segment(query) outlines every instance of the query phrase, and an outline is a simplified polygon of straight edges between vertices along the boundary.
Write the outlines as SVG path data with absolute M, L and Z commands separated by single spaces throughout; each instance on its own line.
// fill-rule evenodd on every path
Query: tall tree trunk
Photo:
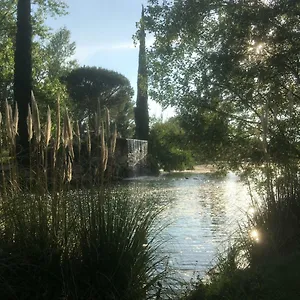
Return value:
M 19 120 L 17 144 L 17 152 L 20 163 L 26 163 L 28 160 L 29 151 L 28 132 L 27 126 L 28 106 L 31 101 L 32 79 L 32 37 L 31 14 L 31 0 L 19 0 L 17 8 L 17 27 L 16 42 L 15 59 L 14 82 L 14 99 L 18 106 L 19 114 Z
M 148 78 L 147 71 L 146 50 L 146 46 L 145 42 L 146 36 L 145 32 L 144 15 L 144 7 L 142 7 L 142 15 L 140 23 L 139 36 L 140 45 L 139 52 L 139 65 L 138 69 L 137 92 L 137 97 L 135 111 L 135 121 L 136 125 L 135 136 L 137 139 L 148 140 L 149 134 L 149 123 L 148 100 Z

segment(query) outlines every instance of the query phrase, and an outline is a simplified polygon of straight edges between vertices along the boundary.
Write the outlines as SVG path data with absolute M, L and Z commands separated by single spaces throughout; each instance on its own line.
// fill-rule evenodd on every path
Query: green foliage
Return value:
M 66 4 L 62 1 L 58 0 L 44 1 L 32 1 L 32 22 L 33 40 L 32 51 L 33 83 L 34 87 L 44 81 L 51 73 L 54 77 L 58 78 L 65 70 L 69 70 L 75 62 L 69 58 L 74 54 L 74 43 L 70 43 L 70 32 L 64 28 L 61 29 L 57 32 L 53 33 L 50 28 L 45 25 L 45 19 L 49 16 L 58 16 L 66 14 Z M 1 1 L 0 18 L 1 29 L 0 34 L 0 62 L 1 66 L 0 71 L 0 99 L 1 103 L 5 99 L 11 100 L 13 95 L 12 91 L 14 64 L 14 55 L 16 40 L 16 21 L 17 1 L 5 0 Z M 54 96 L 55 100 L 57 95 Z
M 66 84 L 74 109 L 74 114 L 80 121 L 80 125 L 87 124 L 89 120 L 93 119 L 94 114 L 97 110 L 98 102 L 100 102 L 100 108 L 104 113 L 104 107 L 110 108 L 111 118 L 116 122 L 117 128 L 121 135 L 125 137 L 128 137 L 132 131 L 133 107 L 131 100 L 133 92 L 129 80 L 119 73 L 106 69 L 94 67 L 82 67 L 73 70 L 64 77 L 63 80 Z
M 6 299 L 70 299 L 109 299 L 144 300 L 147 293 L 150 298 L 151 293 L 155 292 L 157 282 L 164 279 L 163 261 L 157 252 L 158 243 L 152 240 L 151 234 L 155 234 L 155 221 L 159 212 L 153 201 L 133 201 L 127 194 L 121 194 L 116 191 L 105 191 L 81 190 L 52 196 L 32 194 L 11 194 L 1 195 L 1 214 L 4 219 L 0 232 L 1 240 L 0 245 L 1 251 L 0 255 L 2 263 L 0 267 L 0 289 L 2 297 Z M 58 214 L 54 217 L 52 208 L 54 202 L 58 204 Z M 56 230 L 54 236 L 53 229 L 53 224 Z M 153 294 L 150 299 L 156 299 Z M 162 271 L 158 272 L 159 267 Z
M 176 118 L 172 118 L 164 123 L 158 122 L 153 125 L 150 132 L 149 141 L 149 154 L 152 160 L 157 163 L 159 168 L 162 168 L 167 171 L 176 170 L 184 170 L 190 168 L 192 168 L 195 162 L 190 149 L 188 141 L 185 132 L 182 128 L 178 119 Z
M 37 98 L 41 109 L 42 117 L 45 118 L 48 105 L 51 109 L 55 109 L 56 105 L 56 101 L 59 96 L 60 100 L 61 107 L 70 106 L 69 97 L 65 86 L 61 81 L 61 77 L 69 72 L 78 65 L 76 61 L 70 58 L 75 54 L 75 43 L 70 41 L 70 31 L 64 27 L 53 33 L 49 34 L 48 38 L 34 43 L 33 48 L 33 65 L 34 87 L 34 92 Z
M 200 129 L 204 138 L 201 142 L 199 150 L 213 149 L 217 158 L 225 160 L 235 166 L 241 165 L 246 161 L 251 161 L 258 165 L 268 160 L 278 162 L 283 159 L 287 162 L 299 157 L 299 135 L 298 130 L 300 118 L 299 107 L 298 63 L 300 50 L 298 17 L 300 8 L 297 1 L 284 2 L 280 0 L 268 1 L 189 1 L 161 2 L 153 0 L 149 2 L 146 21 L 147 29 L 155 36 L 155 42 L 148 55 L 149 61 L 151 96 L 165 106 L 170 105 L 176 106 L 183 115 L 188 117 L 187 124 L 190 131 L 197 135 Z M 205 135 L 205 123 L 210 126 L 210 117 L 205 117 L 212 112 L 218 120 L 224 120 L 215 128 L 217 135 Z M 216 145 L 216 136 L 221 142 Z M 238 146 L 241 141 L 244 147 Z M 198 118 L 202 124 L 198 126 Z

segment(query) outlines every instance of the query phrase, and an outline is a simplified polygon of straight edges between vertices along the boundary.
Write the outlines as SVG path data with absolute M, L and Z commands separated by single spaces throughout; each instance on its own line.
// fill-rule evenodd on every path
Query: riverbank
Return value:
M 211 164 L 202 164 L 200 165 L 196 165 L 192 168 L 194 169 L 183 170 L 181 171 L 176 170 L 169 172 L 162 171 L 162 173 L 190 173 L 201 174 L 205 174 L 214 173 L 218 171 L 218 168 Z
M 248 221 L 240 231 L 240 235 L 228 249 L 226 255 L 221 257 L 215 267 L 209 275 L 209 281 L 198 280 L 182 300 L 214 300 L 223 299 L 238 300 L 242 299 L 257 300 L 293 300 L 300 299 L 300 292 L 299 288 L 300 276 L 299 270 L 300 266 L 300 183 L 299 178 L 295 177 L 291 180 L 278 182 L 273 188 L 273 193 L 268 194 L 260 205 L 255 207 L 255 212 L 252 216 L 248 216 Z

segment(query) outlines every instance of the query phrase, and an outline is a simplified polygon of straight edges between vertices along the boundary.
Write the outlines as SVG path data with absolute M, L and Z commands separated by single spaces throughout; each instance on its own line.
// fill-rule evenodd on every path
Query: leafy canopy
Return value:
M 176 106 L 185 120 L 185 127 L 193 138 L 197 137 L 196 142 L 205 146 L 205 151 L 211 147 L 215 152 L 215 158 L 225 160 L 236 166 L 245 161 L 260 163 L 267 161 L 290 163 L 299 157 L 299 134 L 298 129 L 300 122 L 299 106 L 300 94 L 299 86 L 300 36 L 300 25 L 299 21 L 300 5 L 297 1 L 267 0 L 233 1 L 226 0 L 180 1 L 175 2 L 150 0 L 147 10 L 146 24 L 148 29 L 155 37 L 155 42 L 149 52 L 149 61 L 151 96 L 165 106 L 170 105 Z M 208 124 L 214 125 L 213 133 L 205 134 Z
M 66 28 L 62 28 L 55 32 L 45 25 L 45 20 L 48 16 L 55 17 L 63 15 L 67 13 L 67 5 L 65 1 L 57 0 L 32 0 L 32 17 L 33 39 L 32 53 L 33 63 L 33 80 L 34 92 L 41 98 L 38 102 L 47 107 L 48 103 L 51 107 L 56 100 L 58 94 L 60 94 L 62 100 L 66 99 L 66 94 L 64 88 L 58 79 L 63 73 L 73 67 L 75 61 L 70 59 L 75 52 L 75 44 L 70 41 L 70 33 Z M 6 99 L 13 101 L 13 84 L 14 58 L 16 31 L 16 24 L 17 0 L 3 0 L 0 4 L 0 103 Z
M 82 125 L 92 119 L 96 110 L 97 112 L 98 102 L 103 112 L 106 106 L 110 111 L 111 117 L 116 123 L 118 130 L 122 136 L 130 136 L 132 130 L 133 114 L 133 106 L 131 99 L 133 92 L 132 88 L 128 79 L 120 73 L 102 68 L 92 67 L 81 67 L 73 70 L 63 77 L 63 81 L 65 82 L 72 103 L 74 108 L 74 113 Z
M 156 163 L 158 167 L 163 169 L 167 171 L 176 170 L 184 170 L 190 168 L 192 168 L 195 162 L 191 151 L 190 144 L 186 137 L 186 133 L 183 129 L 180 123 L 180 119 L 176 117 L 170 119 L 164 123 L 160 121 L 155 122 L 152 126 L 150 131 L 149 140 L 149 154 L 150 154 L 152 163 Z

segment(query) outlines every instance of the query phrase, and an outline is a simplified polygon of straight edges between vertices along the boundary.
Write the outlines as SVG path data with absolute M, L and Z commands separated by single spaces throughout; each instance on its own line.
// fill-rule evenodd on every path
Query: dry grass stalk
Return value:
M 6 99 L 5 104 L 5 109 L 6 123 L 6 127 L 7 135 L 10 141 L 13 142 L 13 138 L 12 123 L 12 113 L 11 108 Z
M 111 139 L 111 143 L 110 148 L 111 154 L 114 154 L 115 153 L 116 143 L 117 135 L 117 131 L 116 124 L 114 124 L 114 129 Z
M 95 126 L 95 135 L 96 137 L 100 136 L 100 131 L 101 129 L 99 127 L 100 119 L 97 112 L 96 114 L 95 112 L 94 116 Z
M 40 143 L 41 139 L 41 127 L 40 122 L 39 111 L 37 103 L 34 96 L 33 92 L 31 92 L 32 110 L 32 118 L 34 131 L 36 140 L 38 144 Z
M 78 149 L 78 153 L 80 153 L 81 147 L 81 140 L 80 131 L 78 119 L 75 123 L 75 132 L 77 139 Z
M 104 150 L 104 159 L 103 166 L 103 170 L 104 172 L 107 168 L 108 159 L 109 155 L 108 156 L 109 151 L 107 145 L 105 145 Z
M 49 106 L 48 105 L 47 116 L 47 120 L 45 130 L 45 146 L 48 147 L 51 136 L 51 128 L 52 124 L 51 119 L 51 111 Z
M 63 125 L 63 136 L 62 134 L 63 144 L 64 148 L 66 148 L 68 144 L 69 137 L 68 124 L 68 116 L 67 111 L 65 111 Z
M 0 111 L 0 133 L 1 135 L 2 125 L 2 114 Z M 1 139 L 0 141 L 1 143 Z
M 28 105 L 28 113 L 27 120 L 28 136 L 28 141 L 30 142 L 32 140 L 33 134 L 33 124 L 32 117 L 31 108 L 29 104 Z
M 74 159 L 75 154 L 74 156 L 73 141 L 73 128 L 70 118 L 68 118 L 68 125 L 69 137 L 68 148 L 72 159 Z
M 106 170 L 108 158 L 108 150 L 107 146 L 105 142 L 105 137 L 104 126 L 102 122 L 101 142 L 101 168 L 103 173 Z
M 106 134 L 107 140 L 110 136 L 110 113 L 108 108 L 106 107 L 105 106 L 106 118 Z
M 87 147 L 88 155 L 91 156 L 91 136 L 88 124 L 87 127 Z
M 96 124 L 96 136 L 100 136 L 101 132 L 101 113 L 100 104 L 100 100 L 98 100 L 97 106 L 96 121 L 95 126 Z
M 59 103 L 60 101 L 58 96 L 57 101 L 57 118 L 56 135 L 55 146 L 55 150 L 54 152 L 58 151 L 58 150 L 60 147 L 61 131 L 60 113 L 60 103 Z
M 55 167 L 57 158 L 58 151 L 60 147 L 61 137 L 61 127 L 60 104 L 60 99 L 58 95 L 57 99 L 56 114 L 57 117 L 56 122 L 56 133 L 54 149 L 53 154 L 53 167 Z
M 14 135 L 15 137 L 18 133 L 18 127 L 19 117 L 18 106 L 16 102 L 15 107 L 14 115 L 13 124 Z
M 10 106 L 9 104 L 8 108 L 9 124 L 11 136 L 12 144 L 14 141 L 14 136 L 15 138 L 14 131 L 13 116 L 11 104 Z
M 63 132 L 63 143 L 65 148 L 69 147 L 68 148 L 69 152 L 72 158 L 74 158 L 73 143 L 73 133 L 71 121 L 67 110 L 66 109 L 64 117 Z
M 66 165 L 65 178 L 69 183 L 72 179 L 72 160 L 70 156 L 68 154 L 66 157 Z

